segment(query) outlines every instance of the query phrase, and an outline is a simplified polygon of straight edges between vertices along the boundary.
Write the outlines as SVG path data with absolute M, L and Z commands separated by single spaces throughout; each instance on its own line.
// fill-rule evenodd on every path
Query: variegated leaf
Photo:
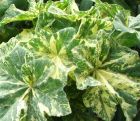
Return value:
M 87 91 L 83 98 L 84 98 L 84 102 L 87 107 L 92 107 L 94 112 L 98 114 L 98 116 L 107 121 L 111 121 L 116 111 L 116 105 L 120 104 L 128 121 L 133 119 L 132 118 L 136 115 L 137 111 L 137 107 L 136 109 L 137 102 L 140 98 L 140 89 L 139 87 L 140 83 L 136 82 L 135 77 L 139 78 L 140 76 L 138 72 L 139 72 L 139 68 L 140 60 L 138 54 L 134 51 L 126 47 L 121 46 L 111 41 L 109 41 L 107 35 L 106 37 L 104 32 L 101 34 L 100 32 L 100 37 L 97 38 L 92 40 L 86 40 L 80 45 L 73 49 L 73 53 L 75 56 L 74 60 L 77 66 L 75 73 L 76 80 L 77 86 L 80 89 L 86 89 L 88 84 L 88 86 L 92 86 L 92 88 L 88 90 Z M 100 82 L 100 86 L 94 83 L 96 79 L 99 84 Z M 81 87 L 81 83 L 82 81 L 85 87 L 86 88 Z M 90 83 L 89 82 L 88 77 L 89 79 L 89 75 L 92 79 Z M 131 73 L 131 70 L 135 70 L 135 71 Z M 103 108 L 100 107 L 105 107 Z M 79 87 L 80 84 L 80 88 Z
M 128 76 L 134 77 L 135 78 L 139 78 L 140 76 L 140 59 L 138 53 L 138 52 L 128 48 L 115 43 L 113 44 L 115 45 L 110 48 L 110 53 L 108 57 L 104 63 L 102 64 L 102 68 L 106 68 L 114 71 L 119 73 L 126 74 Z
M 103 86 L 97 87 L 92 87 L 91 89 L 87 90 L 85 94 L 84 95 L 84 102 L 87 107 L 92 107 L 94 112 L 95 112 L 99 115 L 98 116 L 107 121 L 111 121 L 116 111 L 116 105 L 121 105 L 123 111 L 125 116 L 128 121 L 132 121 L 133 117 L 137 114 L 137 101 L 139 100 L 140 96 L 140 86 L 139 84 L 134 82 L 127 77 L 127 76 L 113 72 L 104 70 L 98 70 L 96 74 L 97 80 L 99 80 Z
M 102 84 L 94 77 L 96 77 L 94 73 L 102 64 L 102 62 L 104 62 L 108 55 L 109 51 L 110 48 L 109 43 L 106 38 L 107 37 L 104 37 L 104 41 L 102 37 L 99 37 L 93 40 L 89 39 L 84 42 L 80 45 L 76 47 L 72 50 L 74 58 L 74 60 L 77 66 L 77 68 L 75 72 L 76 82 L 78 89 L 86 89 L 88 85 L 89 86 L 98 86 Z M 101 34 L 100 32 L 99 34 Z
M 118 95 L 115 96 L 118 98 L 119 98 L 118 103 L 119 104 L 121 105 L 123 111 L 125 116 L 128 121 L 131 121 L 133 118 L 137 113 L 137 102 L 140 98 L 140 84 L 135 82 L 127 77 L 128 76 L 117 73 L 109 71 L 103 70 L 99 70 L 97 75 L 100 76 L 101 80 L 105 82 L 104 83 L 108 89 L 108 91 L 109 89 L 111 94 L 111 92 Z
M 9 44 L 2 44 L 0 49 L 1 51 L 1 55 L 5 54 L 5 55 L 1 57 L 0 66 L 0 79 L 1 77 L 0 84 L 0 120 L 3 121 L 9 120 L 13 121 L 28 120 L 32 121 L 37 119 L 39 121 L 46 121 L 45 113 L 50 116 L 62 116 L 71 113 L 71 111 L 68 100 L 67 100 L 65 92 L 63 90 L 65 84 L 61 82 L 61 81 L 60 77 L 56 76 L 52 72 L 56 71 L 52 64 L 49 60 L 41 58 L 39 59 L 35 59 L 32 54 L 28 50 L 23 47 L 20 46 L 15 39 L 12 40 L 7 43 Z M 13 41 L 13 45 L 12 45 L 8 43 L 12 43 Z
M 100 0 L 91 0 L 95 2 L 95 8 L 97 13 L 98 11 L 98 16 L 102 18 L 102 17 L 106 16 L 111 18 L 112 20 L 115 16 L 115 15 L 121 11 L 125 12 L 126 13 L 131 13 L 127 10 L 126 10 L 122 7 L 116 4 L 109 4 L 105 2 L 103 2 Z
M 7 9 L 3 18 L 0 22 L 0 26 L 4 25 L 11 22 L 18 21 L 32 20 L 38 16 L 39 14 L 39 10 L 37 9 L 33 10 L 35 9 L 32 10 L 32 9 L 29 11 L 24 11 L 16 8 L 14 4 L 11 4 L 9 8 Z
M 33 52 L 37 59 L 38 58 L 42 57 L 45 59 L 49 59 L 54 64 L 52 68 L 54 68 L 54 72 L 52 72 L 53 76 L 61 79 L 62 82 L 66 82 L 67 80 L 67 76 L 69 71 L 74 68 L 73 63 L 70 61 L 71 57 L 71 49 L 77 44 L 73 41 L 75 33 L 75 29 L 71 27 L 60 30 L 56 33 L 52 34 L 48 36 L 47 34 L 43 32 L 44 33 L 38 33 L 36 37 L 36 34 L 32 39 L 26 40 L 21 41 L 21 45 L 25 46 L 26 48 L 31 49 L 29 50 Z M 25 36 L 27 35 L 22 35 L 22 39 Z
M 139 21 L 138 21 L 140 17 L 140 15 L 139 15 L 135 17 L 129 16 L 131 15 L 124 12 L 122 12 L 118 13 L 115 17 L 114 22 L 113 22 L 115 30 L 117 30 L 117 32 L 113 32 L 117 34 L 116 35 L 114 34 L 115 36 L 112 37 L 116 39 L 116 41 L 117 41 L 121 44 L 125 46 L 132 47 L 140 43 L 140 30 L 139 32 L 140 25 Z
M 92 107 L 93 112 L 98 113 L 96 114 L 104 120 L 107 121 L 111 121 L 115 114 L 116 110 L 117 100 L 115 94 L 111 93 L 110 92 L 105 86 L 101 86 L 99 87 L 94 87 L 90 89 L 88 89 L 84 95 L 84 100 L 83 98 L 84 104 L 87 106 L 85 107 L 90 107 L 88 108 Z

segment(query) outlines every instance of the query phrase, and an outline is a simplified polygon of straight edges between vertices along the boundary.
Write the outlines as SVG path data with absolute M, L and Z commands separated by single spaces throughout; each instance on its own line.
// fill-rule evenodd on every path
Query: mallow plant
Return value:
M 34 25 L 29 29 L 25 29 L 7 42 L 0 44 L 0 121 L 53 121 L 57 120 L 64 121 L 97 121 L 101 120 L 106 121 L 113 121 L 119 106 L 124 119 L 119 120 L 133 121 L 139 110 L 137 104 L 140 98 L 140 60 L 138 52 L 129 48 L 139 43 L 140 39 L 139 30 L 140 24 L 138 20 L 139 16 L 133 18 L 128 11 L 119 6 L 114 4 L 110 5 L 99 0 L 94 1 L 96 5 L 87 11 L 79 11 L 78 7 L 74 0 L 66 0 L 54 2 L 50 1 L 43 3 L 42 1 L 36 2 L 34 0 L 30 0 L 28 10 L 24 11 L 16 8 L 14 4 L 10 5 L 0 22 L 0 27 L 3 27 L 8 24 L 20 21 L 30 21 Z

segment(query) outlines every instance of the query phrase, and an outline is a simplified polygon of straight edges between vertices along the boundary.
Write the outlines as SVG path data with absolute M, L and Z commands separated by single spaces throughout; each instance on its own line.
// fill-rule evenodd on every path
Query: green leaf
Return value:
M 36 10 L 32 10 L 32 9 L 29 11 L 24 11 L 16 8 L 14 4 L 11 4 L 9 8 L 6 10 L 5 14 L 0 22 L 0 26 L 4 25 L 11 22 L 19 21 L 32 20 L 38 16 L 39 12 L 36 8 Z
M 137 78 L 135 77 L 139 78 L 140 77 L 139 70 L 140 72 L 139 66 L 140 68 L 140 61 L 139 57 L 138 52 L 137 52 L 126 47 L 122 46 L 118 44 L 113 44 L 115 45 L 110 48 L 110 53 L 108 57 L 102 66 L 103 68 L 107 68 L 119 73 L 125 74 L 132 77 Z
M 137 107 L 136 109 L 137 102 L 140 98 L 139 89 L 139 84 L 135 78 L 136 77 L 140 77 L 139 73 L 138 75 L 139 70 L 139 66 L 140 60 L 138 54 L 134 51 L 126 47 L 121 46 L 113 42 L 109 41 L 107 36 L 104 32 L 102 33 L 98 33 L 101 35 L 96 38 L 92 40 L 86 40 L 80 45 L 73 49 L 73 53 L 75 58 L 75 63 L 77 66 L 77 68 L 75 72 L 77 87 L 79 90 L 79 85 L 81 82 L 81 77 L 85 88 L 88 83 L 91 87 L 85 94 L 83 97 L 85 105 L 89 108 L 90 107 L 92 107 L 93 111 L 102 119 L 107 121 L 111 121 L 115 114 L 116 110 L 116 105 L 121 105 L 122 108 L 127 120 L 131 120 L 135 116 L 137 112 Z M 89 84 L 89 81 L 86 79 L 90 76 L 92 79 L 90 83 L 94 83 L 93 84 Z M 99 83 L 101 84 L 99 85 L 95 84 L 95 79 Z M 131 71 L 135 68 L 135 72 Z M 82 87 L 80 84 L 80 89 L 82 89 Z M 100 108 L 103 107 L 105 108 Z
M 85 95 L 84 96 L 84 104 L 88 107 L 92 107 L 93 111 L 100 117 L 104 120 L 107 121 L 111 121 L 114 116 L 114 115 L 116 111 L 116 104 L 117 106 L 116 102 L 115 95 L 106 89 L 106 88 L 102 86 L 100 87 L 94 87 L 86 91 Z
M 127 77 L 123 75 L 108 71 L 104 70 L 100 70 L 96 75 L 98 80 L 100 80 L 104 86 L 96 87 L 94 87 L 88 90 L 87 91 L 84 96 L 84 102 L 87 107 L 92 107 L 94 112 L 98 114 L 98 116 L 107 121 L 111 121 L 116 111 L 116 105 L 121 105 L 121 107 L 127 120 L 129 121 L 129 120 L 131 121 L 136 114 L 137 112 L 137 108 L 136 106 L 138 101 L 140 97 L 139 91 L 139 85 L 131 80 Z
M 57 7 L 52 5 L 52 7 L 51 5 L 48 9 L 48 12 L 55 15 L 66 15 L 66 13 L 62 10 L 58 8 Z
M 125 116 L 128 121 L 130 120 L 131 121 L 137 113 L 137 102 L 140 98 L 140 94 L 139 93 L 140 90 L 139 85 L 140 87 L 139 83 L 135 82 L 133 82 L 135 81 L 130 79 L 125 75 L 117 74 L 113 72 L 112 74 L 112 72 L 104 71 L 101 70 L 99 73 L 106 79 L 104 80 L 108 80 L 108 84 L 106 85 L 110 84 L 119 96 L 115 96 L 118 97 L 121 99 L 121 103 L 119 100 L 118 103 L 120 104 Z M 108 90 L 109 88 L 111 89 L 108 85 Z
M 11 4 L 13 3 L 13 0 L 3 0 L 1 1 L 0 2 L 0 18 L 4 13 L 5 11 L 10 5 Z
M 72 14 L 75 14 L 78 10 L 79 12 L 79 9 L 75 1 L 76 0 L 72 0 L 70 1 L 68 0 L 69 10 L 70 9 Z
M 122 6 L 122 7 L 126 9 L 130 9 L 130 8 L 127 3 L 128 2 L 126 2 L 123 0 L 102 0 L 104 3 L 104 1 L 112 4 L 113 3 L 114 4 L 118 4 Z
M 3 16 L 4 12 L 8 9 L 11 4 L 15 4 L 16 7 L 22 10 L 24 10 L 28 9 L 28 1 L 27 0 L 23 0 L 19 2 L 19 0 L 1 0 L 0 3 L 0 18 Z M 31 0 L 29 0 L 29 1 L 30 1 Z M 30 2 L 29 3 L 30 5 Z
M 115 41 L 117 41 L 123 45 L 131 47 L 136 45 L 140 43 L 140 35 L 139 28 L 140 30 L 140 25 L 139 21 L 138 21 L 140 17 L 139 15 L 135 17 L 130 16 L 130 14 L 122 13 L 120 13 L 116 15 L 114 21 L 114 23 L 113 23 L 116 30 L 119 31 L 119 35 L 118 33 L 115 39 L 117 40 Z
M 96 69 L 101 66 L 102 62 L 103 61 L 107 58 L 109 51 L 110 47 L 106 37 L 102 38 L 103 37 L 97 37 L 97 38 L 93 40 L 89 39 L 84 41 L 83 44 L 80 45 L 76 47 L 72 50 L 74 58 L 74 60 L 77 66 L 75 73 L 77 88 L 80 89 L 85 89 L 89 86 L 97 86 L 101 85 L 99 81 L 95 79 L 94 71 L 96 72 Z M 100 35 L 102 34 L 100 33 L 99 33 Z
M 99 72 L 98 70 L 97 76 L 98 80 L 100 80 L 104 86 L 105 87 L 94 87 L 88 90 L 87 91 L 84 96 L 84 102 L 87 107 L 92 107 L 94 112 L 95 112 L 99 115 L 98 116 L 105 120 L 110 121 L 111 121 L 116 111 L 116 105 L 120 104 L 125 115 L 127 120 L 130 121 L 131 121 L 136 114 L 137 112 L 137 108 L 136 106 L 138 101 L 140 97 L 139 91 L 139 85 L 128 78 L 126 76 L 112 72 L 104 70 L 100 70 Z M 102 107 L 104 108 L 101 108 Z
M 116 4 L 109 4 L 105 2 L 106 3 L 104 3 L 99 0 L 92 0 L 95 1 L 95 8 L 101 18 L 105 17 L 103 16 L 110 17 L 112 20 L 115 16 L 115 15 L 121 11 L 128 13 L 129 12 L 122 7 Z
M 67 75 L 70 70 L 74 68 L 74 67 L 71 61 L 70 62 L 71 56 L 71 50 L 76 43 L 73 41 L 75 33 L 75 29 L 71 27 L 70 27 L 63 29 L 53 34 L 47 38 L 45 37 L 47 37 L 46 33 L 39 33 L 37 37 L 34 36 L 34 38 L 21 42 L 21 44 L 29 49 L 35 54 L 36 58 L 44 57 L 42 58 L 47 59 L 49 59 L 54 64 L 53 68 L 55 68 L 55 72 L 52 72 L 54 77 L 62 78 L 61 79 L 61 81 L 66 82 L 67 80 Z
M 131 17 L 132 21 L 127 18 L 131 14 L 118 5 L 103 3 L 99 0 L 92 0 L 96 3 L 89 11 L 79 11 L 77 5 L 74 0 L 63 0 L 55 2 L 51 1 L 44 3 L 43 0 L 28 0 L 29 6 L 28 10 L 26 11 L 19 9 L 16 5 L 12 4 L 3 17 L 0 24 L 2 26 L 1 31 L 3 32 L 5 26 L 16 27 L 19 31 L 23 30 L 20 34 L 16 35 L 15 33 L 9 42 L 0 45 L 0 120 L 5 121 L 35 121 L 33 120 L 42 121 L 59 119 L 64 121 L 75 120 L 85 121 L 89 120 L 96 121 L 99 119 L 107 121 L 111 121 L 113 118 L 117 110 L 117 106 L 119 105 L 127 121 L 131 121 L 138 111 L 136 106 L 137 102 L 140 98 L 140 59 L 137 52 L 118 44 L 119 38 L 127 40 L 122 33 L 113 26 L 113 20 L 116 21 L 116 17 L 121 13 L 126 14 L 118 19 L 116 26 L 121 28 L 124 31 L 132 33 L 131 39 L 138 36 L 132 30 L 139 31 L 139 26 L 138 17 L 135 18 Z M 26 21 L 30 21 L 34 25 L 29 29 L 25 29 L 21 23 L 26 23 Z M 16 24 L 17 22 L 19 26 L 17 28 Z M 132 28 L 129 31 L 128 28 Z
M 88 1 L 86 0 L 82 0 L 80 4 L 80 10 L 86 10 L 90 9 L 93 4 L 93 1 L 89 0 Z
M 98 31 L 102 30 L 106 30 L 107 31 L 112 29 L 113 27 L 113 26 L 110 20 L 107 18 L 102 19 L 98 18 L 90 17 L 91 18 L 85 17 L 84 16 L 81 20 L 81 23 L 78 30 L 77 34 L 78 38 L 83 39 L 88 38 L 86 39 L 92 38 L 96 38 L 96 37 L 98 33 Z M 89 29 L 88 30 L 85 34 L 85 29 Z
M 10 120 L 10 119 L 14 121 L 18 120 L 19 121 L 23 119 L 28 120 L 33 120 L 37 119 L 42 121 L 46 121 L 45 113 L 46 113 L 50 116 L 62 116 L 71 113 L 71 111 L 68 100 L 67 100 L 65 92 L 63 90 L 65 84 L 61 82 L 61 79 L 56 76 L 55 77 L 53 72 L 57 70 L 53 70 L 53 66 L 49 60 L 41 58 L 39 59 L 34 59 L 33 55 L 28 50 L 23 47 L 20 46 L 14 38 L 12 39 L 14 40 L 9 41 L 9 43 L 1 45 L 1 49 L 0 54 L 2 55 L 0 60 L 0 76 L 1 80 L 0 81 L 0 117 L 1 121 Z M 27 113 L 30 112 L 29 114 Z

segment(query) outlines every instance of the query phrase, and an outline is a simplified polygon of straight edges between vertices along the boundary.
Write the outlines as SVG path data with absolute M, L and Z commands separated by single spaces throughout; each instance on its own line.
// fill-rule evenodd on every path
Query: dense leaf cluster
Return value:
M 0 44 L 0 121 L 53 121 L 57 120 L 64 121 L 110 121 L 115 120 L 118 110 L 122 113 L 122 118 L 116 120 L 125 121 L 139 120 L 138 115 L 139 109 L 136 105 L 140 99 L 140 59 L 137 52 L 129 48 L 139 44 L 140 42 L 140 24 L 139 20 L 140 16 L 132 17 L 129 11 L 124 9 L 120 5 L 104 3 L 99 0 L 94 0 L 95 5 L 86 11 L 80 11 L 75 1 L 71 0 L 49 1 L 45 3 L 42 1 L 28 0 L 28 8 L 22 10 L 15 6 L 15 4 L 10 4 L 0 22 L 1 31 L 10 24 L 16 26 L 23 24 L 23 22 L 31 26 L 17 31 L 10 30 L 14 37 L 9 37 L 10 41 Z

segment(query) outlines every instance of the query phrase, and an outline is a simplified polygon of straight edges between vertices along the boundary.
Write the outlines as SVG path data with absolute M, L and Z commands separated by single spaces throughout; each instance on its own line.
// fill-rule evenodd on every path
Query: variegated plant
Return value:
M 0 22 L 1 27 L 11 22 L 24 21 L 31 21 L 34 26 L 30 29 L 25 29 L 16 36 L 12 38 L 6 43 L 2 43 L 0 46 L 0 121 L 55 121 L 55 117 L 62 117 L 58 120 L 67 121 L 98 121 L 99 118 L 105 121 L 112 121 L 117 109 L 118 104 L 121 108 L 125 117 L 126 121 L 132 121 L 138 112 L 137 103 L 140 98 L 140 59 L 138 53 L 125 46 L 122 46 L 117 40 L 119 35 L 119 41 L 121 40 L 120 31 L 123 31 L 124 25 L 120 24 L 119 15 L 123 12 L 128 14 L 128 12 L 119 6 L 103 3 L 99 0 L 93 1 L 97 4 L 88 11 L 79 11 L 77 6 L 74 0 L 67 0 L 54 2 L 50 1 L 44 4 L 41 0 L 37 3 L 33 0 L 28 0 L 30 4 L 28 11 L 19 10 L 13 5 L 10 6 Z M 133 33 L 129 30 L 128 33 L 133 34 L 138 32 L 133 29 Z M 108 8 L 113 9 L 113 11 L 109 11 Z

